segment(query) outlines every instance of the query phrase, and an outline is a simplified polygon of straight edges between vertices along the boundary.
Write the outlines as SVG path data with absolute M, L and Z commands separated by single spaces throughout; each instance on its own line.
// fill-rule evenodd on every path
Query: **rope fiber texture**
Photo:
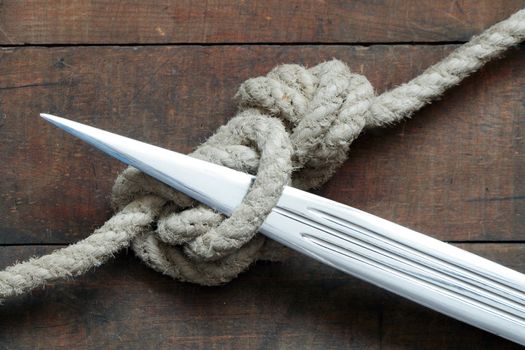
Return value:
M 116 214 L 86 239 L 50 254 L 11 266 L 0 272 L 0 299 L 22 294 L 58 279 L 77 276 L 106 261 L 121 249 L 131 246 L 137 256 L 153 269 L 177 279 L 204 285 L 217 285 L 230 281 L 257 259 L 276 260 L 286 254 L 285 248 L 257 234 L 257 230 L 278 200 L 286 184 L 307 190 L 322 185 L 345 160 L 350 144 L 367 127 L 391 124 L 409 116 L 491 60 L 525 39 L 525 10 L 521 10 L 509 18 L 491 27 L 409 82 L 378 96 L 366 78 L 353 72 L 342 62 L 334 60 L 307 69 L 298 65 L 280 65 L 264 76 L 247 80 L 240 87 L 236 95 L 239 107 L 239 113 L 190 155 L 258 176 L 241 204 L 228 219 L 131 167 L 119 175 L 113 188 L 112 201 Z

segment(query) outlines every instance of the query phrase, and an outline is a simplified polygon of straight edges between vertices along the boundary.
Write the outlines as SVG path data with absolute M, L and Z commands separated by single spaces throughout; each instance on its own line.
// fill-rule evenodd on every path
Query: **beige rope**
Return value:
M 92 235 L 80 242 L 47 255 L 12 266 L 0 272 L 0 299 L 24 293 L 44 284 L 62 278 L 80 275 L 94 266 L 98 266 L 124 247 L 131 245 L 137 256 L 154 269 L 177 279 L 207 285 L 216 285 L 231 280 L 257 259 L 272 259 L 281 255 L 283 248 L 257 234 L 258 229 L 279 198 L 284 185 L 289 184 L 306 189 L 322 185 L 346 159 L 349 146 L 365 127 L 394 123 L 410 115 L 495 57 L 525 39 L 525 10 L 521 10 L 506 20 L 495 25 L 463 46 L 413 80 L 379 96 L 375 96 L 372 86 L 364 76 L 352 73 L 346 65 L 336 60 L 322 63 L 309 69 L 296 65 L 280 65 L 265 76 L 247 80 L 241 86 L 236 96 L 240 109 L 239 113 L 193 153 L 195 157 L 257 175 L 257 179 L 239 207 L 227 218 L 197 203 L 171 188 L 130 167 L 120 174 L 114 186 L 112 200 L 117 213 Z

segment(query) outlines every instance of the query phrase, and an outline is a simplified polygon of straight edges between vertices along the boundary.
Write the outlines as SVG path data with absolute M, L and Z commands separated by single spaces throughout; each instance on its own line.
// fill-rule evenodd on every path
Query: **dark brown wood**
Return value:
M 258 263 L 247 272 L 226 286 L 209 288 L 176 282 L 149 269 L 134 258 L 121 254 L 117 259 L 78 279 L 53 284 L 26 297 L 7 301 L 0 309 L 0 343 L 5 348 L 21 349 L 120 348 L 139 349 L 168 348 L 209 349 L 213 348 L 260 349 L 349 349 L 519 349 L 517 345 L 432 311 L 306 258 L 298 255 L 283 263 Z M 461 247 L 495 260 L 525 273 L 525 244 L 463 244 Z M 44 247 L 1 247 L 0 252 L 0 267 L 35 254 L 43 254 L 53 249 Z
M 505 18 L 525 5 L 524 0 L 490 0 L 444 1 L 420 0 L 398 1 L 394 0 L 376 1 L 305 1 L 299 0 L 285 1 L 277 0 L 255 1 L 195 1 L 191 0 L 177 1 L 160 0 L 134 1 L 91 0 L 57 1 L 24 0 L 24 1 L 0 1 L 0 44 L 7 45 L 36 44 L 177 43 L 260 43 L 269 42 L 276 43 L 314 42 L 331 43 L 464 41 L 489 26 Z
M 406 81 L 445 56 L 461 42 L 525 6 L 524 0 L 438 1 L 425 0 L 339 1 L 170 1 L 166 0 L 0 1 L 0 85 L 0 268 L 55 249 L 85 237 L 112 215 L 108 199 L 112 183 L 123 165 L 38 119 L 38 112 L 50 112 L 182 152 L 189 152 L 235 114 L 234 93 L 241 82 L 283 63 L 315 64 L 334 57 L 346 61 L 354 71 L 367 75 L 379 93 Z M 80 278 L 56 283 L 0 305 L 0 349 L 71 348 L 306 349 L 518 349 L 515 344 L 439 314 L 299 255 L 281 264 L 258 263 L 226 287 L 206 288 L 176 282 L 147 268 L 130 253 L 122 252 L 116 259 Z M 466 241 L 461 247 L 525 273 L 525 47 L 521 46 L 483 69 L 410 120 L 390 128 L 369 130 L 353 144 L 348 161 L 318 193 L 448 241 Z
M 281 62 L 296 62 L 310 65 L 335 57 L 346 61 L 354 71 L 364 73 L 380 92 L 408 80 L 453 50 L 454 46 L 372 46 L 367 48 L 342 46 L 220 46 L 214 47 L 177 46 L 173 47 L 129 47 L 16 48 L 0 51 L 0 94 L 2 122 L 0 129 L 0 174 L 0 243 L 60 243 L 73 242 L 89 234 L 111 215 L 108 198 L 114 177 L 123 165 L 40 120 L 38 112 L 50 112 L 175 150 L 189 152 L 234 115 L 235 107 L 232 97 L 239 84 L 247 78 L 263 74 Z M 522 240 L 525 227 L 524 177 L 525 173 L 525 105 L 525 56 L 523 47 L 509 53 L 507 57 L 490 65 L 444 96 L 442 100 L 416 114 L 413 119 L 394 127 L 369 131 L 354 144 L 348 161 L 319 194 L 359 208 L 446 240 Z

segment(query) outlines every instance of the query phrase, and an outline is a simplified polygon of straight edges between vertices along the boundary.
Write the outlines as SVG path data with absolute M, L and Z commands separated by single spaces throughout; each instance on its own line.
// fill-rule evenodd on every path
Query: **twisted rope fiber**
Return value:
M 491 27 L 409 82 L 376 97 L 372 87 L 364 76 L 352 73 L 346 65 L 336 60 L 322 63 L 309 69 L 296 65 L 280 65 L 265 76 L 247 80 L 240 87 L 236 95 L 240 112 L 208 140 L 194 151 L 191 156 L 257 175 L 256 181 L 239 206 L 228 219 L 131 167 L 119 175 L 113 188 L 112 201 L 116 214 L 86 239 L 50 254 L 11 266 L 0 272 L 0 299 L 22 294 L 57 279 L 77 276 L 106 261 L 121 249 L 130 246 L 146 264 L 160 272 L 180 280 L 206 285 L 216 285 L 230 281 L 257 259 L 275 260 L 287 252 L 283 247 L 255 233 L 280 197 L 283 186 L 288 184 L 305 189 L 317 187 L 324 183 L 345 160 L 349 146 L 365 127 L 388 125 L 406 118 L 489 61 L 525 39 L 525 10 L 521 10 L 506 20 Z

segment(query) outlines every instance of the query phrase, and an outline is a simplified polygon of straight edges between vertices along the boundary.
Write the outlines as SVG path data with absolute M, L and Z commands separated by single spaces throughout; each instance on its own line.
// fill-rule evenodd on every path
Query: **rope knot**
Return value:
M 267 114 L 281 119 L 285 124 L 294 149 L 293 160 L 294 173 L 293 186 L 305 189 L 317 187 L 324 183 L 344 161 L 350 144 L 359 134 L 367 123 L 369 105 L 374 95 L 372 86 L 364 76 L 353 73 L 342 61 L 332 60 L 307 69 L 299 65 L 287 64 L 276 67 L 267 76 L 250 79 L 242 84 L 236 96 L 241 108 L 256 108 Z
M 352 73 L 341 61 L 333 60 L 308 69 L 298 65 L 280 65 L 263 77 L 249 79 L 241 85 L 235 97 L 239 106 L 239 113 L 208 140 L 194 151 L 191 156 L 257 175 L 255 182 L 239 207 L 227 218 L 209 208 L 193 202 L 190 198 L 130 167 L 120 174 L 113 189 L 113 204 L 119 209 L 145 195 L 154 195 L 164 199 L 166 204 L 158 218 L 156 227 L 134 238 L 132 246 L 136 254 L 154 269 L 178 279 L 206 285 L 215 285 L 229 281 L 246 268 L 256 259 L 265 259 L 276 255 L 276 246 L 255 233 L 277 202 L 285 185 L 292 183 L 295 187 L 308 188 L 318 186 L 325 182 L 345 159 L 349 145 L 366 124 L 368 106 L 373 95 L 373 89 L 365 77 Z M 290 179 L 293 168 L 294 180 Z

